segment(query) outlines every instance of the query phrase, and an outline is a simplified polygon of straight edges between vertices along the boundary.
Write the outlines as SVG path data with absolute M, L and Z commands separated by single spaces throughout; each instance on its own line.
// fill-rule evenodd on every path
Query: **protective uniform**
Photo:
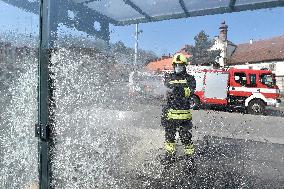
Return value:
M 166 158 L 174 158 L 176 150 L 176 146 L 175 139 L 176 133 L 178 130 L 181 140 L 181 141 L 184 146 L 184 155 L 192 156 L 194 152 L 194 147 L 191 140 L 192 136 L 191 132 L 192 126 L 191 100 L 191 99 L 196 87 L 196 82 L 193 76 L 187 74 L 186 70 L 187 58 L 182 54 L 176 54 L 173 58 L 174 73 L 169 74 L 165 75 L 165 85 L 168 87 L 170 91 L 167 95 L 167 102 L 163 110 L 161 121 L 161 123 L 165 130 L 165 142 Z

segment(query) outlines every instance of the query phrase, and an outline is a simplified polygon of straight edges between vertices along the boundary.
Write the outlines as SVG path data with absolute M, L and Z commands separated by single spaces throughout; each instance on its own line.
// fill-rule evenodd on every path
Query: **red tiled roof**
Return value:
M 174 57 L 168 56 L 163 56 L 162 58 L 151 62 L 146 66 L 147 69 L 151 71 L 158 71 L 169 70 L 173 70 L 172 63 L 172 58 Z M 181 50 L 176 53 L 181 53 L 186 56 L 185 57 L 189 58 L 192 55 L 189 55 L 186 51 L 185 53 L 184 49 L 181 49 Z
M 232 65 L 250 63 L 257 63 L 266 61 L 283 60 L 284 60 L 284 34 L 283 36 L 275 37 L 270 39 L 257 41 L 252 42 L 252 44 L 248 43 L 236 45 L 238 46 L 232 55 L 228 60 L 228 64 Z
M 166 70 L 172 70 L 172 57 L 168 57 L 168 58 L 161 59 L 156 61 L 151 62 L 147 65 L 147 69 L 151 71 L 156 71 L 161 70 L 159 71 Z

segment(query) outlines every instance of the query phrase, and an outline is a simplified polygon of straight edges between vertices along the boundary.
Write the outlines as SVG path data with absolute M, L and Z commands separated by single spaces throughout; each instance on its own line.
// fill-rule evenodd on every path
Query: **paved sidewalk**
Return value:
M 281 100 L 280 107 L 284 107 L 284 99 L 282 97 Z
M 283 110 L 284 110 L 284 99 L 282 98 L 281 97 L 281 102 L 279 107 L 278 108 L 278 109 Z

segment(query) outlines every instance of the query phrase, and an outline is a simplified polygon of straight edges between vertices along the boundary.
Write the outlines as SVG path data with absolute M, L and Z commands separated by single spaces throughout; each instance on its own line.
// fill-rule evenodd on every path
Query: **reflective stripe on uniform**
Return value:
M 187 144 L 184 148 L 184 154 L 187 155 L 193 155 L 195 150 L 194 147 L 194 145 L 192 144 L 188 145 Z
M 176 149 L 175 148 L 176 144 L 174 143 L 169 142 L 165 142 L 165 148 L 166 152 L 170 154 L 174 154 Z
M 184 87 L 185 97 L 189 97 L 191 92 L 190 88 L 186 87 L 185 89 Z
M 169 111 L 168 109 L 167 117 L 168 121 L 169 119 L 178 120 L 191 120 L 192 118 L 191 110 L 176 110 L 170 109 Z
M 186 84 L 187 82 L 187 80 L 173 80 L 168 82 L 171 84 Z

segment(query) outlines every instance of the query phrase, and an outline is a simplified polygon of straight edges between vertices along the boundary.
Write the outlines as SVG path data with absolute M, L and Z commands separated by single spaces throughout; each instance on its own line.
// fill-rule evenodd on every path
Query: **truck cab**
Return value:
M 232 68 L 228 70 L 229 74 L 229 98 L 230 104 L 235 105 L 241 105 L 247 107 L 248 112 L 256 114 L 263 114 L 265 106 L 271 106 L 278 107 L 280 103 L 280 91 L 276 83 L 275 75 L 269 70 L 262 70 L 242 69 L 238 69 Z

